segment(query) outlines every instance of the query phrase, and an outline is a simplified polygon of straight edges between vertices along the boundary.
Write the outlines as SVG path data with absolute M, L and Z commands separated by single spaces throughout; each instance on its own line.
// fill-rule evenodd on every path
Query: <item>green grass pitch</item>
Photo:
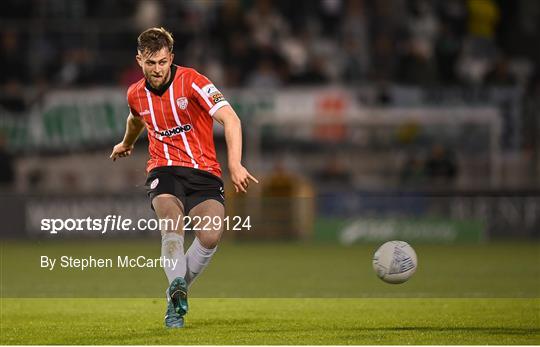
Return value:
M 187 327 L 180 330 L 167 330 L 162 325 L 164 305 L 162 300 L 150 299 L 7 299 L 3 301 L 2 320 L 2 344 L 206 344 L 536 344 L 540 343 L 539 310 L 540 301 L 536 299 L 306 299 L 281 299 L 277 298 L 263 299 L 246 298 L 228 299 L 206 299 L 198 298 L 191 301 L 191 312 L 186 318 Z
M 159 241 L 150 238 L 124 242 L 118 239 L 86 241 L 37 241 L 33 242 L 3 241 L 1 248 L 1 267 L 0 344 L 351 344 L 540 344 L 540 247 L 538 243 L 495 243 L 480 245 L 414 245 L 419 257 L 419 269 L 410 281 L 401 285 L 388 285 L 377 279 L 371 268 L 371 257 L 376 245 L 360 245 L 349 247 L 321 244 L 270 243 L 224 243 L 204 274 L 191 288 L 190 311 L 186 319 L 186 329 L 168 330 L 163 327 L 165 278 L 161 269 L 97 269 L 82 271 L 64 269 L 49 271 L 39 267 L 39 255 L 101 256 L 132 255 L 159 256 Z

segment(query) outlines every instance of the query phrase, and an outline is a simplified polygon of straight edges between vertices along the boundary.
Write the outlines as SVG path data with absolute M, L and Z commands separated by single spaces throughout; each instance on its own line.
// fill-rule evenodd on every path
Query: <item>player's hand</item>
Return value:
M 236 164 L 238 165 L 229 166 L 230 173 L 231 175 L 231 179 L 237 193 L 241 191 L 242 192 L 247 193 L 247 189 L 249 185 L 250 180 L 256 183 L 259 183 L 259 181 L 247 171 L 247 169 L 240 164 Z
M 114 161 L 118 158 L 130 156 L 134 147 L 133 145 L 130 146 L 125 144 L 122 142 L 114 146 L 113 150 L 110 156 L 110 158 Z

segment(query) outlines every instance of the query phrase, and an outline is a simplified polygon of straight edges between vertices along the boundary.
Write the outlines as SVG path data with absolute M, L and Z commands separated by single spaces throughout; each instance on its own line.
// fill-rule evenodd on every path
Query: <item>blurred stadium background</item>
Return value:
M 33 249 L 37 257 L 49 236 L 40 230 L 40 218 L 96 217 L 117 214 L 132 218 L 153 217 L 145 192 L 146 140 L 141 138 L 132 157 L 113 163 L 107 158 L 113 145 L 122 139 L 128 110 L 125 95 L 128 85 L 143 76 L 134 58 L 137 34 L 151 26 L 164 26 L 175 35 L 175 63 L 193 67 L 207 75 L 224 93 L 243 120 L 245 163 L 262 181 L 243 197 L 227 192 L 228 214 L 252 217 L 252 231 L 225 233 L 230 245 L 243 241 L 301 241 L 305 244 L 328 245 L 337 257 L 343 244 L 371 244 L 393 239 L 404 239 L 414 244 L 485 245 L 486 241 L 537 240 L 540 234 L 540 81 L 539 77 L 540 7 L 539 1 L 441 0 L 197 1 L 5 0 L 0 3 L 0 62 L 0 161 L 2 238 L 26 238 L 39 244 Z M 221 163 L 225 163 L 225 145 L 221 127 L 214 128 Z M 128 233 L 135 245 L 149 233 Z M 537 241 L 526 259 L 538 260 Z M 533 282 L 520 293 L 536 296 Z M 155 254 L 158 242 L 143 241 Z M 369 263 L 371 246 L 362 250 L 369 259 L 353 261 Z M 275 256 L 279 257 L 282 243 L 274 243 Z M 16 259 L 18 253 L 5 251 L 4 256 Z M 99 236 L 77 233 L 82 239 Z M 518 288 L 498 295 L 521 292 Z M 74 238 L 66 233 L 55 238 Z M 235 246 L 240 255 L 244 246 Z M 203 295 L 221 295 L 211 291 Z

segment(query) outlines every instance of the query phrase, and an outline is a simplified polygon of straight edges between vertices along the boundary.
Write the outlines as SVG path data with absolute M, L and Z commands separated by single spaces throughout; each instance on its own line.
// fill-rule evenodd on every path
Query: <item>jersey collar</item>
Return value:
M 145 80 L 145 84 L 146 88 L 147 89 L 154 94 L 159 95 L 157 96 L 162 96 L 170 86 L 174 80 L 177 68 L 177 66 L 173 64 L 172 63 L 170 70 L 170 77 L 168 82 L 157 89 L 153 88 L 148 82 L 149 81 Z

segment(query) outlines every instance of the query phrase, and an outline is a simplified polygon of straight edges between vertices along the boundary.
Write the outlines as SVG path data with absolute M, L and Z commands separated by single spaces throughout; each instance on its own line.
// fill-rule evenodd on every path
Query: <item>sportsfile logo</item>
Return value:
M 103 218 L 94 218 L 90 217 L 82 218 L 42 218 L 40 226 L 41 230 L 54 235 L 64 232 L 75 232 L 94 231 L 103 234 L 110 232 L 135 231 L 179 230 L 190 231 L 215 231 L 219 230 L 234 231 L 248 231 L 252 228 L 250 216 L 227 216 L 223 217 L 215 216 L 184 216 L 180 215 L 175 219 L 168 218 L 154 219 L 140 219 L 134 220 L 117 215 L 108 215 Z
M 182 133 L 189 132 L 192 128 L 191 124 L 186 124 L 173 128 L 162 131 L 156 131 L 157 134 L 162 136 L 169 137 L 175 136 Z

